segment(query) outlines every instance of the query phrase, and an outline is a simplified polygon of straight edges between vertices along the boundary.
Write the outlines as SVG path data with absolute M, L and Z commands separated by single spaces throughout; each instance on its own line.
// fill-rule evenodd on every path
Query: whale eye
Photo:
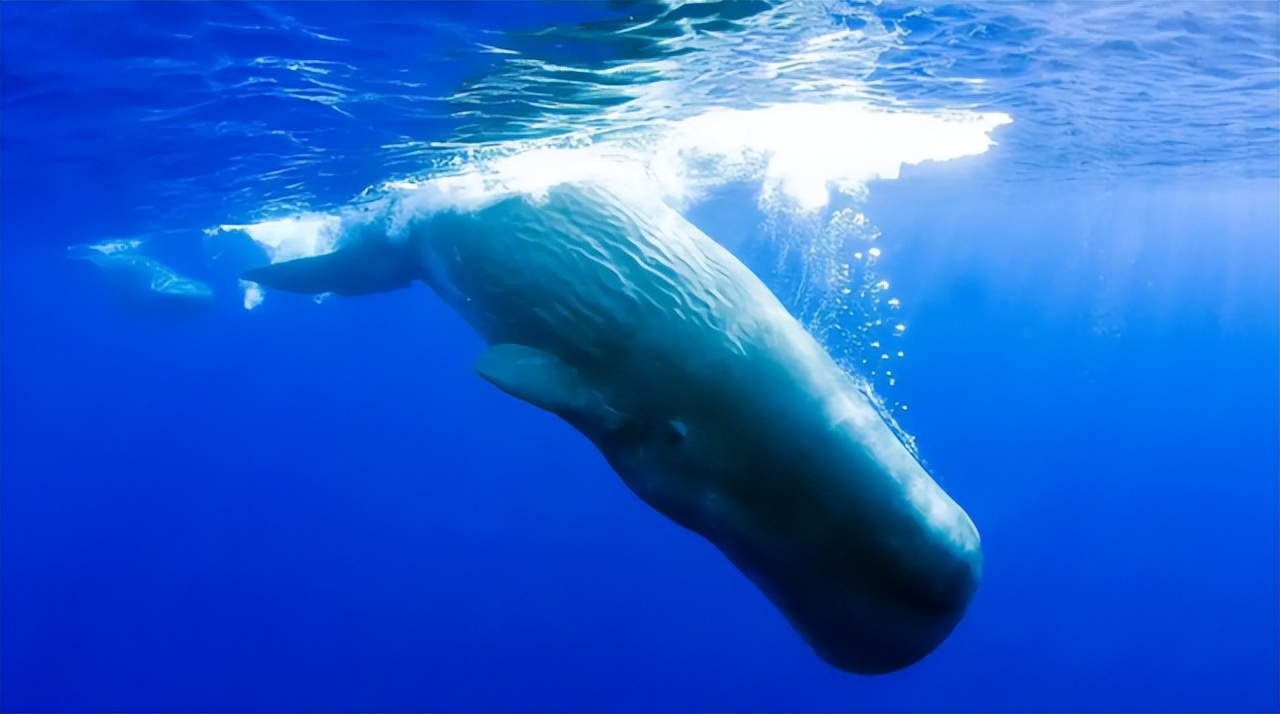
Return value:
M 688 431 L 686 424 L 682 421 L 678 419 L 674 419 L 669 422 L 672 432 L 672 438 L 677 443 L 684 440 L 687 437 Z

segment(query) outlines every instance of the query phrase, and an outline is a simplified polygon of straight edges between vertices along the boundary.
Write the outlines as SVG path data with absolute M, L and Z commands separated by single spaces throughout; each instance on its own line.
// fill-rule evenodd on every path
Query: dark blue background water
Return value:
M 867 211 L 886 236 L 885 271 L 901 294 L 910 332 L 897 398 L 911 406 L 901 417 L 939 480 L 979 524 L 986 554 L 985 579 L 966 618 L 939 651 L 911 669 L 874 679 L 841 674 L 814 657 L 761 594 L 707 543 L 661 518 L 629 492 L 585 440 L 553 417 L 503 395 L 469 372 L 481 341 L 426 289 L 323 303 L 274 294 L 255 312 L 241 310 L 228 267 L 211 261 L 198 229 L 224 219 L 237 199 L 216 191 L 239 142 L 171 151 L 165 136 L 121 132 L 134 99 L 75 93 L 77 73 L 104 69 L 59 60 L 60 77 L 23 72 L 30 47 L 84 57 L 84 42 L 15 28 L 60 27 L 69 35 L 99 29 L 69 8 L 4 4 L 0 274 L 0 706 L 7 710 L 1034 710 L 1275 711 L 1280 684 L 1277 478 L 1280 213 L 1274 176 L 1169 183 L 1116 175 L 1103 182 L 972 182 L 959 162 L 873 185 Z M 211 280 L 223 299 L 216 314 L 190 321 L 151 320 L 113 306 L 90 269 L 63 260 L 66 244 L 139 233 L 138 224 L 179 230 L 160 249 L 174 265 Z M 691 216 L 727 243 L 755 227 L 749 191 L 729 190 Z M 335 202 L 386 173 L 353 134 L 322 193 Z M 487 7 L 407 6 L 466 26 L 538 25 L 530 5 L 508 4 L 500 22 Z M 156 26 L 164 14 L 232 12 L 223 6 L 147 4 L 129 10 Z M 96 53 L 138 55 L 138 48 L 103 31 Z M 175 197 L 154 211 L 139 210 L 141 196 L 163 184 Z M 235 39 L 207 38 L 190 53 L 236 53 Z M 164 183 L 166 155 L 192 183 Z M 968 167 L 979 174 L 999 158 L 997 148 Z

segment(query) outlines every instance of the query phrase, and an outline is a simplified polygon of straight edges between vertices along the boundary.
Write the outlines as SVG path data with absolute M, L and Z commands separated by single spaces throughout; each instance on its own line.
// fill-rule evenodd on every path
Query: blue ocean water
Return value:
M 0 707 L 7 711 L 739 710 L 754 711 L 1275 711 L 1280 705 L 1280 311 L 1280 9 L 1272 2 L 872 4 L 740 1 L 700 3 L 0 3 Z M 483 341 L 426 287 L 353 298 L 259 294 L 236 280 L 243 268 L 312 246 L 303 219 L 337 214 L 400 185 L 487 172 L 512 184 L 571 169 L 584 150 L 608 167 L 644 164 L 690 220 L 745 260 L 866 387 L 983 534 L 984 578 L 965 618 L 939 649 L 911 668 L 873 678 L 842 673 L 817 658 L 763 595 L 710 544 L 659 515 L 629 491 L 586 439 L 554 417 L 502 394 L 470 371 Z M 67 246 L 136 240 L 144 254 L 212 287 L 216 302 L 200 315 L 156 315 L 119 303 L 92 264 L 67 260 Z

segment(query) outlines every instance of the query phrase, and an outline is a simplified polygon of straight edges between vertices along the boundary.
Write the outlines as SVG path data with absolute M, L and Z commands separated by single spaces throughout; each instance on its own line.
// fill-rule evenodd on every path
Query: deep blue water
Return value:
M 0 8 L 0 702 L 4 711 L 805 710 L 952 711 L 1276 711 L 1280 704 L 1280 310 L 1280 11 L 1274 3 L 915 5 L 679 8 L 640 3 L 4 4 Z M 1002 112 L 1012 118 L 984 154 L 902 168 L 901 178 L 872 180 L 854 202 L 880 233 L 876 276 L 892 282 L 906 332 L 893 386 L 873 378 L 937 480 L 972 516 L 983 537 L 985 577 L 966 617 L 940 649 L 909 669 L 876 678 L 847 675 L 818 660 L 766 599 L 711 545 L 660 516 L 629 491 L 590 444 L 562 421 L 502 394 L 470 372 L 482 340 L 426 288 L 322 302 L 274 293 L 247 311 L 235 275 L 252 256 L 204 229 L 339 207 L 380 181 L 437 171 L 466 148 L 585 132 L 597 140 L 717 109 L 835 100 L 828 78 L 860 82 L 839 98 L 920 110 Z M 210 315 L 163 319 L 118 306 L 91 266 L 65 260 L 67 245 L 143 236 L 148 254 L 211 285 L 219 301 Z M 721 176 L 685 212 L 789 297 L 795 277 L 776 272 L 758 181 Z M 811 56 L 760 80 L 753 71 L 836 29 L 854 32 L 833 56 Z M 863 341 L 830 350 L 877 356 Z

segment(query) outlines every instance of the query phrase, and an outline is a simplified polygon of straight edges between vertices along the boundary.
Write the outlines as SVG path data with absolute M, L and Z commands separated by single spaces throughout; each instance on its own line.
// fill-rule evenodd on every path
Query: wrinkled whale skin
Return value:
M 513 195 L 473 210 L 415 210 L 408 196 L 386 211 L 350 221 L 334 253 L 256 268 L 243 277 L 271 288 L 316 294 L 334 286 L 347 295 L 392 290 L 421 279 L 461 314 L 491 347 L 474 365 L 477 372 L 502 390 L 561 417 L 592 441 L 631 490 L 652 507 L 713 543 L 771 600 L 820 657 L 844 671 L 867 674 L 895 671 L 922 659 L 946 639 L 964 614 L 981 578 L 982 556 L 978 532 L 967 515 L 932 479 L 849 377 L 755 275 L 717 243 L 661 201 L 596 184 L 566 182 L 537 198 Z

